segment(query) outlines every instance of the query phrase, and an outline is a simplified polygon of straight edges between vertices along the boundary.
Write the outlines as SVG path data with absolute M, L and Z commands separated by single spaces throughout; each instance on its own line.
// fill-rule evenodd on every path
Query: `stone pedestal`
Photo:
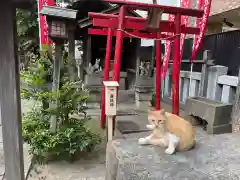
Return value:
M 138 76 L 136 77 L 135 94 L 136 106 L 139 108 L 147 108 L 151 105 L 150 101 L 152 100 L 153 86 L 153 78 L 145 76 Z
M 207 131 L 209 134 L 213 134 L 230 133 L 232 132 L 231 118 L 232 104 L 223 103 L 219 101 L 216 101 L 201 97 L 195 97 L 193 98 L 188 98 L 185 107 L 185 113 L 189 116 L 194 116 L 198 117 L 207 122 Z
M 100 73 L 95 73 L 88 75 L 90 74 L 85 75 L 84 79 L 85 85 L 90 91 L 89 105 L 95 107 L 95 106 L 99 107 L 100 105 L 101 99 L 101 95 L 103 87 L 103 72 L 98 72 Z
M 99 86 L 103 87 L 103 72 L 97 72 L 99 73 L 87 74 L 85 75 L 84 80 L 85 84 L 88 88 L 91 87 L 96 87 L 94 86 L 99 87 L 101 87 Z
M 127 72 L 125 72 L 121 71 L 120 74 L 119 89 L 122 90 L 126 90 L 126 84 Z M 113 76 L 113 71 L 111 71 L 110 70 L 109 75 L 110 80 L 112 80 Z

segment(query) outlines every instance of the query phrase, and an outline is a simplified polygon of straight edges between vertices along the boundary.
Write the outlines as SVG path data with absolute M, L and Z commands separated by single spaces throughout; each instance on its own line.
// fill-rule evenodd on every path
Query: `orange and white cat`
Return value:
M 138 142 L 141 145 L 145 145 L 149 144 L 154 145 L 159 145 L 168 149 L 164 150 L 166 154 L 172 154 L 176 151 L 183 151 L 191 149 L 195 146 L 195 129 L 190 122 L 187 121 L 176 115 L 163 111 L 165 110 L 160 110 L 158 111 L 149 111 L 148 114 L 148 119 L 150 123 L 150 124 L 147 125 L 147 128 L 153 130 L 151 134 L 148 136 L 144 138 L 140 138 Z

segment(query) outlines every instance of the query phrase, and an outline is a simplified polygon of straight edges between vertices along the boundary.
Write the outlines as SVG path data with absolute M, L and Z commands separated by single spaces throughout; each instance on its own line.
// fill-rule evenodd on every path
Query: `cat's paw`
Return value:
M 173 148 L 167 148 L 165 151 L 166 154 L 171 155 L 175 152 L 175 149 Z
M 151 130 L 154 129 L 154 126 L 150 124 L 147 124 L 146 127 Z
M 145 138 L 140 138 L 138 141 L 139 146 L 140 145 L 144 145 L 148 144 L 148 140 Z

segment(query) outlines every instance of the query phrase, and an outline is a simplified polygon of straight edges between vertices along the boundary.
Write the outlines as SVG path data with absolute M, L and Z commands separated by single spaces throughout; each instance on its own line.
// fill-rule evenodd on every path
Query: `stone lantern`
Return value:
M 49 35 L 52 40 L 56 42 L 57 41 L 63 41 L 67 39 L 68 37 L 67 25 L 65 21 L 59 20 L 53 20 L 53 19 L 48 21 L 49 27 L 48 25 L 49 29 Z
M 69 57 L 71 54 L 71 60 L 73 60 L 72 56 L 74 56 L 75 49 L 74 38 L 74 31 L 77 12 L 76 10 L 69 9 L 65 8 L 48 6 L 44 6 L 41 12 L 41 14 L 45 15 L 48 24 L 49 36 L 51 40 L 55 42 L 54 53 L 55 54 L 53 66 L 53 78 L 52 91 L 56 92 L 59 88 L 60 83 L 60 79 L 61 59 L 62 59 L 61 54 L 61 50 L 63 45 L 65 41 L 69 40 L 69 45 L 71 48 L 69 47 Z M 51 120 L 51 129 L 54 133 L 56 130 L 56 117 L 52 115 Z M 50 103 L 50 107 L 56 107 L 57 105 L 56 99 L 55 102 Z M 74 74 L 70 67 L 69 73 L 71 70 Z M 70 63 L 69 68 L 71 65 Z
M 69 39 L 70 34 L 69 32 L 73 29 L 75 28 L 75 24 L 77 12 L 76 10 L 69 9 L 65 8 L 48 6 L 44 6 L 41 12 L 41 14 L 46 16 L 46 19 L 48 24 L 49 36 L 54 42 L 63 43 L 64 41 Z

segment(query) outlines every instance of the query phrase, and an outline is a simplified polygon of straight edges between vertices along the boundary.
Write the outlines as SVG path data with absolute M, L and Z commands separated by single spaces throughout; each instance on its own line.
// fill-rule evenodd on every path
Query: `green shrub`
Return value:
M 67 77 L 62 76 L 59 90 L 52 92 L 50 88 L 47 87 L 47 83 L 51 80 L 52 62 L 49 56 L 48 52 L 42 52 L 42 54 L 34 59 L 27 71 L 23 71 L 21 74 L 21 80 L 23 85 L 21 90 L 22 98 L 45 102 L 39 107 L 34 107 L 31 112 L 27 113 L 23 116 L 23 125 L 22 123 L 24 141 L 30 145 L 30 154 L 32 154 L 38 162 L 49 160 L 53 160 L 57 158 L 72 160 L 75 156 L 85 152 L 91 152 L 101 141 L 101 135 L 96 134 L 84 124 L 91 118 L 87 116 L 85 111 L 86 107 L 85 105 L 89 97 L 89 91 L 85 89 L 82 81 L 70 82 Z M 77 119 L 72 117 L 72 115 L 80 115 L 81 118 Z M 44 103 L 48 105 L 53 103 L 55 106 L 44 106 Z M 51 117 L 56 117 L 56 121 L 51 121 Z M 54 131 L 50 128 L 56 125 Z
M 154 108 L 156 104 L 156 94 L 154 92 L 152 95 L 152 96 L 151 104 Z
M 60 125 L 58 131 L 54 133 L 49 129 L 50 125 L 50 116 L 43 114 L 41 110 L 34 109 L 34 111 L 27 113 L 23 118 L 23 138 L 30 146 L 29 152 L 33 155 L 38 162 L 43 162 L 48 160 L 59 159 L 73 160 L 75 156 L 85 152 L 89 152 L 93 150 L 101 141 L 100 135 L 94 133 L 84 125 L 90 118 L 86 116 L 82 119 L 76 119 L 70 118 L 68 122 Z

